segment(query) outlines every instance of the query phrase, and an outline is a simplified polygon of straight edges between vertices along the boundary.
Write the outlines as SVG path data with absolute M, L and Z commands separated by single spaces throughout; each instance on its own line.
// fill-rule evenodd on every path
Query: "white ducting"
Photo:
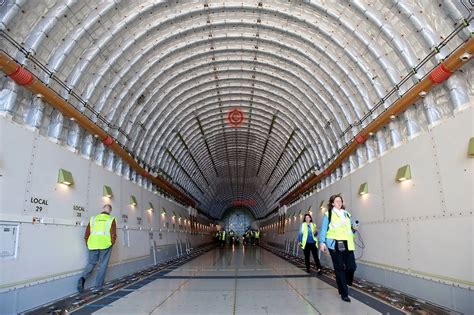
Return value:
M 82 131 L 80 127 L 77 123 L 73 122 L 70 122 L 69 127 L 70 125 L 67 135 L 67 145 L 75 150 L 77 150 L 80 142 L 81 135 L 81 131 Z
M 17 93 L 15 89 L 15 82 L 12 81 L 5 78 L 5 82 L 4 87 L 0 92 L 0 112 L 8 113 L 12 115 L 13 113 L 14 106 L 16 102 L 17 97 Z
M 104 154 L 105 148 L 103 143 L 102 142 L 98 142 L 95 146 L 94 151 L 93 161 L 98 165 L 102 166 L 104 162 Z
M 59 140 L 59 138 L 61 134 L 62 129 L 64 120 L 62 113 L 56 110 L 53 110 L 53 111 L 50 118 L 50 122 L 47 134 L 49 138 L 53 139 L 54 140 Z
M 32 103 L 30 107 L 25 121 L 26 125 L 36 129 L 40 127 L 43 116 L 44 110 L 45 105 L 41 97 L 34 97 Z
M 123 164 L 123 160 L 121 158 L 117 158 L 115 159 L 114 168 L 114 172 L 118 175 L 122 175 Z
M 105 161 L 104 166 L 107 170 L 112 171 L 113 171 L 114 165 L 115 155 L 113 151 L 111 150 L 106 150 L 105 157 Z
M 90 134 L 87 133 L 84 137 L 83 139 L 83 143 L 81 149 L 81 154 L 85 157 L 89 159 L 91 157 L 93 146 L 94 141 L 94 137 Z
M 10 44 L 5 49 L 31 68 L 35 57 L 46 69 L 35 67 L 38 77 L 107 131 L 144 163 L 166 171 L 174 181 L 199 199 L 199 203 L 217 218 L 232 198 L 232 184 L 243 194 L 242 185 L 230 180 L 221 182 L 221 178 L 234 178 L 233 161 L 247 152 L 246 171 L 254 171 L 261 165 L 257 178 L 246 184 L 247 198 L 257 200 L 252 210 L 256 216 L 263 215 L 278 202 L 277 198 L 316 165 L 321 169 L 331 163 L 340 151 L 373 119 L 396 100 L 468 36 L 472 26 L 467 26 L 388 98 L 372 112 L 373 107 L 430 52 L 469 14 L 461 3 L 448 2 L 439 7 L 436 2 L 423 0 L 411 2 L 393 0 L 389 2 L 303 2 L 297 6 L 277 1 L 266 2 L 256 13 L 253 1 L 237 3 L 213 3 L 208 9 L 196 2 L 182 2 L 168 7 L 159 2 L 141 3 L 131 7 L 122 2 L 102 2 L 97 4 L 75 1 L 39 2 L 34 10 L 29 10 L 30 2 L 24 1 L 8 2 L 0 16 L 2 30 L 10 29 L 7 35 L 23 45 L 30 58 Z M 327 185 L 397 145 L 450 115 L 469 101 L 473 83 L 468 79 L 470 72 L 455 74 L 424 98 L 416 108 L 410 109 L 387 128 L 380 130 L 322 185 Z M 145 187 L 150 184 L 113 163 L 114 159 L 104 152 L 103 143 L 84 133 L 75 123 L 65 122 L 56 112 L 42 111 L 40 105 L 8 80 L 0 92 L 0 110 L 35 128 L 41 126 L 52 139 L 59 141 L 110 169 L 114 168 Z M 250 144 L 246 142 L 246 132 L 227 132 L 223 114 L 236 103 L 236 99 L 247 115 L 252 114 L 248 127 L 254 138 Z M 174 153 L 181 166 L 171 160 L 167 150 Z M 230 143 L 232 133 L 242 140 L 238 143 Z M 285 144 L 294 129 L 295 135 L 285 150 Z M 218 11 L 209 22 L 203 17 Z M 270 125 L 275 112 L 277 117 L 272 131 Z M 179 130 L 188 149 L 176 135 Z M 296 161 L 298 154 L 304 147 L 305 153 Z M 371 116 L 364 121 L 359 120 L 366 114 Z M 200 117 L 201 130 L 195 117 Z M 267 138 L 270 142 L 263 153 Z

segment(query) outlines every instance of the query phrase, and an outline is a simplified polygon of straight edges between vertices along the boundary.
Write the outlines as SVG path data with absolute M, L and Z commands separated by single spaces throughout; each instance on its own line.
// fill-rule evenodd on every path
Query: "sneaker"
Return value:
M 319 276 L 323 274 L 323 273 L 322 269 L 318 269 L 317 273 Z
M 347 296 L 341 296 L 341 299 L 346 302 L 351 302 L 350 298 Z
M 84 291 L 84 287 L 85 279 L 84 277 L 80 277 L 78 281 L 77 287 L 77 291 L 78 289 L 79 293 L 82 293 Z

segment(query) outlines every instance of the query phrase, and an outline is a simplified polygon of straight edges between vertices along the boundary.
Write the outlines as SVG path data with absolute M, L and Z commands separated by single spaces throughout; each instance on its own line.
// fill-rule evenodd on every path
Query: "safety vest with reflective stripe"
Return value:
M 255 231 L 255 234 L 254 235 L 256 239 L 259 239 L 260 232 L 259 231 Z
M 102 213 L 100 215 L 94 216 L 90 218 L 90 235 L 88 239 L 87 244 L 89 250 L 106 249 L 113 245 L 112 243 L 110 231 L 114 217 L 108 214 Z
M 302 235 L 301 248 L 304 249 L 307 241 L 308 235 L 308 222 L 307 224 L 306 222 L 302 224 L 301 231 Z M 316 232 L 317 226 L 316 228 L 316 224 L 312 223 L 310 223 L 311 228 L 311 232 L 313 236 L 313 238 L 315 242 L 316 247 L 318 246 L 318 242 L 316 236 L 314 236 Z
M 221 231 L 220 238 L 220 240 L 225 240 L 225 234 L 226 232 L 225 231 Z
M 331 218 L 331 222 L 328 223 L 328 229 L 326 237 L 330 239 L 339 240 L 346 240 L 348 245 L 348 250 L 354 251 L 355 247 L 354 240 L 354 235 L 351 228 L 350 215 L 346 210 L 346 215 L 345 222 L 343 222 L 343 219 L 338 216 L 335 212 L 332 213 Z M 328 212 L 326 212 L 325 216 L 328 216 Z

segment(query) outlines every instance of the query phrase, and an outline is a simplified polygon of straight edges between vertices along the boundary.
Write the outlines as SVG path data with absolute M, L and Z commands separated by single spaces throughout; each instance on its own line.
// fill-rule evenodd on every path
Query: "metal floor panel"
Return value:
M 337 289 L 314 276 L 306 274 L 302 269 L 259 247 L 229 247 L 214 249 L 165 274 L 161 273 L 155 280 L 139 288 L 120 299 L 112 301 L 106 305 L 95 304 L 88 308 L 89 314 L 282 314 L 380 314 L 380 312 L 354 298 L 351 303 L 342 302 L 338 294 Z M 87 314 L 82 311 L 73 314 Z
M 30 314 L 192 314 L 360 314 L 404 314 L 409 312 L 419 314 L 429 314 L 433 312 L 423 312 L 422 308 L 415 312 L 388 303 L 381 298 L 385 289 L 379 287 L 373 290 L 362 290 L 357 281 L 350 290 L 351 304 L 340 299 L 331 270 L 325 270 L 324 275 L 317 277 L 316 273 L 306 274 L 301 259 L 285 255 L 285 253 L 264 245 L 264 247 L 246 246 L 207 249 L 183 259 L 172 261 L 155 270 L 142 271 L 140 275 L 130 275 L 127 281 L 119 279 L 116 283 L 109 284 L 110 289 L 104 290 L 102 294 L 91 292 L 87 295 L 80 295 L 81 306 L 55 308 L 45 306 Z M 426 308 L 437 314 L 449 314 L 441 309 Z M 79 300 L 77 296 L 66 301 L 54 303 L 56 306 L 69 303 L 71 299 Z M 372 288 L 366 284 L 366 289 Z

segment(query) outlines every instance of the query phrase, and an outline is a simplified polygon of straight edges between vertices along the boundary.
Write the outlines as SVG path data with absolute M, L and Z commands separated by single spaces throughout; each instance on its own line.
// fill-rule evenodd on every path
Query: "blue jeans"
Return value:
M 88 263 L 82 276 L 86 279 L 90 276 L 96 264 L 99 263 L 98 271 L 96 277 L 96 287 L 102 287 L 104 283 L 105 279 L 106 271 L 107 267 L 111 254 L 112 250 L 112 246 L 106 249 L 90 250 L 89 251 Z

